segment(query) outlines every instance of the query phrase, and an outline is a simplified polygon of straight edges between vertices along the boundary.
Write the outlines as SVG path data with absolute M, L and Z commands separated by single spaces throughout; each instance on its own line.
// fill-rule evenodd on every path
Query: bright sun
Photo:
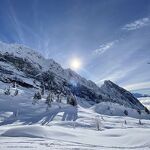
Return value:
M 70 62 L 72 63 L 70 64 L 72 69 L 75 70 L 82 68 L 81 67 L 81 63 L 79 59 L 74 59 Z

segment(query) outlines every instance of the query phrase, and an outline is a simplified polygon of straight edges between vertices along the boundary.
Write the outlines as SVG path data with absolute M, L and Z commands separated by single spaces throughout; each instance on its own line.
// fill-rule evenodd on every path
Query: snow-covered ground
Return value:
M 62 104 L 55 102 L 52 103 L 52 108 L 46 109 L 45 99 L 46 95 L 35 105 L 32 104 L 33 100 L 32 98 L 35 90 L 33 89 L 27 89 L 19 87 L 19 96 L 12 96 L 15 89 L 11 88 L 11 95 L 8 96 L 3 94 L 3 90 L 7 84 L 0 83 L 0 146 L 0 150 L 12 150 L 10 149 L 19 150 L 27 149 L 32 150 L 47 150 L 51 149 L 53 150 L 57 149 L 61 150 L 74 149 L 89 150 L 118 149 L 137 149 L 146 150 L 150 149 L 150 120 L 146 119 L 141 119 L 141 124 L 139 124 L 139 119 L 129 117 L 125 116 L 114 116 L 98 114 L 103 110 L 96 108 L 102 104 L 92 106 L 86 101 L 82 99 L 78 99 L 78 107 L 74 107 L 66 104 L 66 98 L 63 99 Z M 97 121 L 99 123 L 100 131 L 97 130 Z

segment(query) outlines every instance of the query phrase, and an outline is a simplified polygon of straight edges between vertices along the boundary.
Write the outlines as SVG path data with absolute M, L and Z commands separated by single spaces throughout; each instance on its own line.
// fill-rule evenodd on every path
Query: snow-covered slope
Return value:
M 100 90 L 99 89 L 95 83 L 91 81 L 87 81 L 87 80 L 76 73 L 70 69 L 64 69 L 57 63 L 54 60 L 50 59 L 45 59 L 43 56 L 31 49 L 22 45 L 16 44 L 8 44 L 1 42 L 0 43 L 0 63 L 2 63 L 1 66 L 3 66 L 5 62 L 6 63 L 13 66 L 14 65 L 13 62 L 10 61 L 9 58 L 9 56 L 11 60 L 13 58 L 15 59 L 20 58 L 22 59 L 22 63 L 29 62 L 34 69 L 35 67 L 36 72 L 35 73 L 37 74 L 46 71 L 50 71 L 54 73 L 56 75 L 68 81 L 72 81 L 73 78 L 76 82 L 77 83 L 81 84 L 95 90 L 96 91 Z M 29 69 L 27 65 L 23 66 L 25 69 Z M 23 71 L 18 67 L 20 66 L 17 66 L 20 71 Z M 8 62 L 12 62 L 10 63 Z
M 101 103 L 93 105 L 89 104 L 89 102 L 84 99 L 77 97 L 78 106 L 76 107 L 66 104 L 66 97 L 64 96 L 61 103 L 53 102 L 52 107 L 47 110 L 47 107 L 45 103 L 45 98 L 47 95 L 47 91 L 45 94 L 35 105 L 32 104 L 33 100 L 32 98 L 36 89 L 31 89 L 23 87 L 16 87 L 19 91 L 18 95 L 14 96 L 15 87 L 10 89 L 12 95 L 5 95 L 3 89 L 11 84 L 5 83 L 0 82 L 0 145 L 0 149 L 4 150 L 19 149 L 41 150 L 42 149 L 46 150 L 50 149 L 54 150 L 57 149 L 66 149 L 70 150 L 72 149 L 89 150 L 112 149 L 110 150 L 123 149 L 137 149 L 141 150 L 150 148 L 150 141 L 149 137 L 150 131 L 150 126 L 149 115 L 143 112 L 140 116 L 137 111 L 117 104 L 106 102 Z M 124 110 L 128 110 L 128 116 L 125 117 Z M 99 132 L 97 129 L 97 122 L 99 125 Z M 141 123 L 139 122 L 139 118 L 141 119 Z M 135 117 L 137 118 L 131 118 L 130 116 Z

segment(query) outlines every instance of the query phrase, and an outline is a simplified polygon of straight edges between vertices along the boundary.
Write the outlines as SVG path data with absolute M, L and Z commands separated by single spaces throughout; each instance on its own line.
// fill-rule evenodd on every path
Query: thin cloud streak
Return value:
M 98 55 L 96 54 L 100 55 L 104 53 L 115 45 L 118 41 L 119 40 L 116 40 L 109 42 L 105 44 L 100 45 L 100 47 L 98 49 L 94 50 L 93 54 L 94 54 Z
M 110 80 L 116 82 L 125 77 L 130 73 L 138 68 L 138 65 L 134 66 L 132 66 L 125 69 L 125 67 L 123 71 L 120 67 L 118 68 L 117 68 L 109 73 L 103 78 L 95 82 L 99 85 L 104 84 L 102 83 L 106 80 Z
M 142 27 L 150 25 L 150 18 L 149 17 L 145 17 L 145 18 L 140 19 L 133 22 L 125 25 L 122 29 L 123 30 L 131 31 L 132 30 L 136 30 L 142 28 Z
M 143 82 L 139 83 L 131 84 L 123 87 L 127 89 L 130 90 L 137 90 L 141 89 L 148 88 L 150 87 L 150 82 Z

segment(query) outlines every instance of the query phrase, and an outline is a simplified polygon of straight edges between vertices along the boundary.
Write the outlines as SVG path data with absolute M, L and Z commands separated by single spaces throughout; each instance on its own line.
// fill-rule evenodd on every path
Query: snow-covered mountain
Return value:
M 77 97 L 83 98 L 91 103 L 110 102 L 117 103 L 125 106 L 130 108 L 144 110 L 145 108 L 131 93 L 120 87 L 110 81 L 105 81 L 102 87 L 98 87 L 95 83 L 82 77 L 75 72 L 70 69 L 64 69 L 57 63 L 52 59 L 46 59 L 41 55 L 33 50 L 25 46 L 17 44 L 7 44 L 0 41 L 0 81 L 10 83 L 14 81 L 21 85 L 21 86 L 28 87 L 40 88 L 41 84 L 44 84 L 47 89 L 49 88 L 49 81 L 53 82 L 51 89 L 56 91 L 60 91 L 65 94 L 68 94 L 68 92 L 73 92 Z
M 141 103 L 128 91 L 122 88 L 110 81 L 104 81 L 104 83 L 101 88 L 102 91 L 108 95 L 111 100 L 115 103 L 118 103 L 125 106 L 137 109 L 144 109 L 143 105 L 141 105 Z
M 99 87 L 93 82 L 85 79 L 70 69 L 64 69 L 52 59 L 45 59 L 44 57 L 33 50 L 24 46 L 16 44 L 8 44 L 0 42 L 0 128 L 0 149 L 4 149 L 8 150 L 13 149 L 29 149 L 33 150 L 38 149 L 42 149 L 46 150 L 53 149 L 88 149 L 92 150 L 107 149 L 150 149 L 150 143 L 149 135 L 150 129 L 150 116 L 149 111 L 144 106 L 149 106 L 149 99 L 146 100 L 140 99 L 141 103 L 129 92 L 110 81 L 105 81 L 103 85 Z M 75 93 L 77 105 L 68 104 L 68 95 L 70 92 Z M 41 97 L 40 99 L 34 99 L 35 92 L 39 91 L 44 87 L 47 89 Z M 49 89 L 52 92 L 53 98 L 50 104 L 46 103 L 49 95 Z M 60 101 L 57 100 L 60 91 L 63 93 Z M 145 102 L 143 107 L 142 102 Z M 12 82 L 18 84 L 12 84 Z

